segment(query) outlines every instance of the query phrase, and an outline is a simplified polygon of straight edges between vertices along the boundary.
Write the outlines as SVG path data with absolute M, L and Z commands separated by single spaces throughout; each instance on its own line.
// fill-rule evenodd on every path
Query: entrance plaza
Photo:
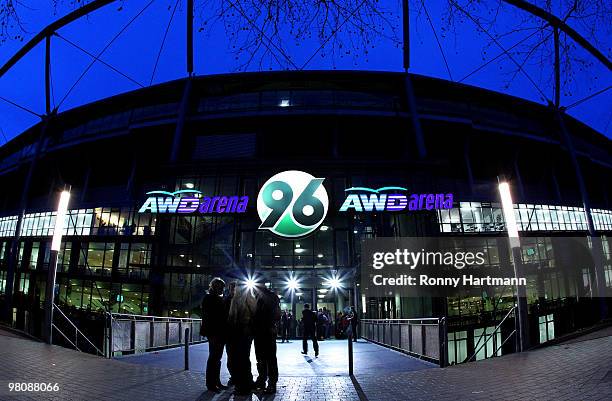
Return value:
M 348 353 L 346 340 L 331 340 L 319 341 L 320 351 L 319 357 L 315 359 L 312 344 L 309 340 L 309 355 L 301 355 L 302 345 L 301 339 L 296 339 L 286 343 L 277 342 L 277 356 L 280 374 L 284 376 L 307 377 L 346 376 L 348 371 Z M 387 374 L 414 371 L 433 368 L 437 365 L 407 356 L 401 353 L 360 339 L 354 346 L 354 374 Z M 181 368 L 184 364 L 184 348 L 175 348 L 158 352 L 116 358 L 123 362 L 170 368 Z M 190 346 L 190 371 L 204 373 L 208 354 L 208 343 Z M 226 382 L 229 377 L 229 373 L 226 368 L 226 353 L 222 361 L 222 382 Z M 255 353 L 252 347 L 251 354 L 251 363 L 253 375 L 257 376 Z
M 0 331 L 0 399 L 55 400 L 140 400 L 329 400 L 380 401 L 433 399 L 444 400 L 536 399 L 541 400 L 609 400 L 612 396 L 612 330 L 608 328 L 561 344 L 539 349 L 441 369 L 416 359 L 361 340 L 355 345 L 355 374 L 352 378 L 346 372 L 346 341 L 322 341 L 320 358 L 305 357 L 299 354 L 299 341 L 278 345 L 280 377 L 277 394 L 236 397 L 229 391 L 213 394 L 205 390 L 202 370 L 207 351 L 207 344 L 191 347 L 191 371 L 182 370 L 182 348 L 111 360 L 21 338 Z M 59 383 L 59 392 L 8 393 L 9 382 Z

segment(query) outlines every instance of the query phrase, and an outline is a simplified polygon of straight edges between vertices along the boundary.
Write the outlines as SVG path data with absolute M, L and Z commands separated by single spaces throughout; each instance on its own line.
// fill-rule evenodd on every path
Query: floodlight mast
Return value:
M 56 273 L 58 257 L 58 253 L 61 248 L 61 243 L 65 227 L 66 217 L 68 213 L 68 208 L 70 197 L 70 187 L 63 190 L 60 194 L 56 215 L 56 218 L 50 251 L 50 256 L 46 286 L 44 311 L 45 311 L 44 339 L 48 344 L 52 344 L 54 297 L 55 293 Z
M 523 268 L 520 241 L 518 232 L 518 228 L 509 184 L 502 178 L 498 184 L 506 228 L 510 245 L 515 277 L 518 283 L 523 274 Z M 529 346 L 528 313 L 527 295 L 525 286 L 516 284 L 516 312 L 515 317 L 517 321 L 517 331 L 515 335 L 517 336 L 517 352 L 521 352 L 527 350 Z

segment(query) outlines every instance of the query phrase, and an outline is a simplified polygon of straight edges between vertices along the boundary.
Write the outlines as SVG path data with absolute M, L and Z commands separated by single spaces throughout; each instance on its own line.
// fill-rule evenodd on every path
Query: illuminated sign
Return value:
M 301 237 L 309 234 L 316 230 L 323 221 L 328 211 L 329 203 L 327 192 L 323 184 L 324 178 L 317 178 L 305 172 L 294 170 L 277 173 L 263 185 L 258 195 L 257 202 L 257 210 L 262 223 L 259 228 L 268 230 L 277 235 L 289 238 Z
M 202 196 L 201 191 L 191 189 L 172 192 L 164 191 L 151 191 L 146 193 L 150 195 L 139 210 L 139 214 L 144 212 L 170 214 L 179 213 L 183 214 L 196 213 L 206 214 L 213 213 L 245 213 L 248 204 L 249 196 L 213 196 L 215 197 Z
M 443 193 L 403 194 L 398 192 L 407 192 L 408 189 L 396 186 L 388 186 L 375 189 L 364 187 L 352 187 L 345 190 L 348 194 L 339 210 L 343 212 L 352 210 L 356 212 L 397 211 L 402 211 L 406 210 L 410 211 L 444 209 L 451 209 L 453 206 L 453 193 Z

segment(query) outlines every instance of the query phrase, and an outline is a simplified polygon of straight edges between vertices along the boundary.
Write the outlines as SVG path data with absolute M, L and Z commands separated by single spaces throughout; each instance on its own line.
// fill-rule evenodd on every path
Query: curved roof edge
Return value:
M 362 91 L 378 91 L 386 89 L 397 91 L 397 85 L 402 83 L 406 74 L 401 72 L 350 70 L 306 70 L 304 71 L 279 71 L 227 73 L 197 76 L 192 77 L 196 85 L 200 85 L 212 95 L 216 92 L 249 92 L 248 88 L 254 88 L 274 90 L 309 89 L 308 85 L 297 85 L 301 83 L 312 83 L 318 81 L 329 86 L 329 90 L 339 84 L 350 84 L 352 89 Z M 130 91 L 124 92 L 75 107 L 57 114 L 53 118 L 66 121 L 90 120 L 111 113 L 115 110 L 124 110 L 138 105 L 172 103 L 160 101 L 160 95 L 174 102 L 178 102 L 182 93 L 182 83 L 191 78 L 185 77 Z M 417 74 L 411 74 L 417 98 L 422 98 L 425 93 L 436 93 L 436 97 L 455 102 L 479 102 L 487 104 L 494 102 L 500 110 L 506 106 L 514 110 L 521 109 L 526 111 L 548 113 L 551 108 L 540 103 L 488 89 Z M 603 134 L 566 113 L 566 118 L 573 127 L 572 134 L 576 137 L 578 130 L 580 136 L 589 141 L 612 149 L 612 141 Z M 9 149 L 31 143 L 43 121 L 35 124 L 14 137 L 0 147 L 0 154 Z M 156 96 L 148 96 L 154 92 Z

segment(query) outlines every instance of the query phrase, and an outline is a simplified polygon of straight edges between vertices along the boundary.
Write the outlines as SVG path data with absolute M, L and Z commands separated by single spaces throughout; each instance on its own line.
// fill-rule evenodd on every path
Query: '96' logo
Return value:
M 280 236 L 292 238 L 299 237 L 309 234 L 318 228 L 327 214 L 329 202 L 327 193 L 323 184 L 324 178 L 316 178 L 309 174 L 301 171 L 291 170 L 274 175 L 262 186 L 257 199 L 257 210 L 262 223 L 259 228 L 266 229 Z

